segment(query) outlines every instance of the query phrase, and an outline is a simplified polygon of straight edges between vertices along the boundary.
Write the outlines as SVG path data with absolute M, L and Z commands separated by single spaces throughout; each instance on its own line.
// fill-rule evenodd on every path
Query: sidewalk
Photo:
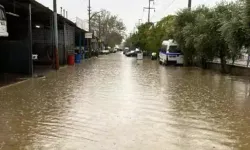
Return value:
M 3 73 L 4 74 L 0 74 L 0 87 L 1 87 L 11 84 L 23 81 L 28 79 L 28 77 L 24 75 L 19 74 L 15 74 Z
M 241 60 L 236 60 L 234 64 L 233 63 L 234 66 L 238 66 L 243 67 L 250 68 L 250 66 L 247 67 L 247 60 L 239 59 Z M 215 63 L 219 63 L 220 65 L 220 59 L 215 59 L 211 62 Z M 231 60 L 227 60 L 227 64 L 230 65 L 232 65 L 232 62 Z
M 0 72 L 0 88 L 5 86 L 17 83 L 33 78 L 38 78 L 43 77 L 47 74 L 52 71 L 56 71 L 54 70 L 50 67 L 46 66 L 34 66 L 34 70 L 33 77 L 27 75 L 19 74 L 3 73 L 1 74 Z M 67 65 L 63 65 L 65 66 L 60 66 L 60 70 L 61 69 L 67 68 Z

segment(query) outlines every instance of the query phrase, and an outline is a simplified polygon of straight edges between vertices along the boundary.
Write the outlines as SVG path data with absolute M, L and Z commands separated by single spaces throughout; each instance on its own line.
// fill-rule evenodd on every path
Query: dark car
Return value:
M 131 51 L 128 51 L 124 54 L 129 57 L 130 57 L 134 55 L 135 51 L 133 50 L 129 50 Z
M 131 50 L 125 54 L 127 55 L 125 56 L 132 57 L 137 57 L 137 56 L 138 53 L 142 53 L 143 52 L 138 49 L 135 50 Z
M 123 51 L 123 54 L 127 55 L 125 54 L 130 51 L 128 47 L 125 47 Z

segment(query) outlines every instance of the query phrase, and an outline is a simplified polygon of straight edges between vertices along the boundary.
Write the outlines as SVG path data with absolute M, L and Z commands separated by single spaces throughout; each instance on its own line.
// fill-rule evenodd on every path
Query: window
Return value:
M 176 46 L 169 46 L 169 50 L 167 50 L 171 53 L 177 53 L 178 49 L 178 47 Z
M 5 14 L 3 8 L 0 8 L 0 20 L 6 20 Z
M 166 45 L 162 45 L 161 50 L 160 48 L 160 52 L 165 53 L 166 53 L 167 46 Z

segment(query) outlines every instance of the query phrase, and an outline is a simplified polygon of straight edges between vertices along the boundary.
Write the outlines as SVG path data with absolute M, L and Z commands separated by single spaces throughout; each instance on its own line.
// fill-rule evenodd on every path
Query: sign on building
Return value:
M 92 39 L 92 33 L 85 33 L 85 38 L 89 38 Z

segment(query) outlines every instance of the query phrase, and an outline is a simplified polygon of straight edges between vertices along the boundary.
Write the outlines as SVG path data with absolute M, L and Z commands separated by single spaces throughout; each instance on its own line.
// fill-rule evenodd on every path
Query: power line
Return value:
M 192 10 L 191 9 L 192 5 L 192 0 L 188 0 L 188 9 Z M 171 5 L 172 7 L 172 4 L 177 0 L 172 0 L 170 4 L 169 4 L 167 8 L 164 9 L 168 9 Z M 155 15 L 152 17 L 153 18 Z M 206 1 L 208 0 L 204 0 Z
M 141 18 L 143 23 L 144 15 L 144 10 L 142 13 L 142 17 Z
M 142 24 L 144 16 L 144 11 L 143 11 L 140 18 L 139 17 L 139 21 L 140 19 Z
M 167 9 L 172 6 L 172 4 L 177 0 L 172 0 L 168 5 L 166 8 L 162 7 L 162 8 Z M 152 16 L 153 19 L 155 17 L 155 13 L 154 16 Z M 160 6 L 162 6 L 166 5 L 164 4 L 162 5 Z M 164 12 L 164 14 L 165 14 L 165 13 Z
M 154 0 L 149 0 L 149 6 L 148 7 L 144 7 L 144 11 L 146 9 L 148 9 L 148 22 L 150 22 L 150 18 L 151 10 L 152 10 L 156 11 L 154 10 L 156 9 L 151 7 L 151 2 L 154 2 Z
M 151 21 L 155 17 L 156 13 L 154 13 L 154 15 L 151 17 Z M 161 7 L 159 8 L 160 11 L 163 8 L 162 6 L 164 6 L 164 4 L 163 5 L 161 5 Z M 160 4 L 159 3 L 156 3 L 155 7 Z M 158 8 L 157 8 L 158 9 Z
M 172 0 L 171 2 L 166 9 L 167 9 L 177 0 Z

